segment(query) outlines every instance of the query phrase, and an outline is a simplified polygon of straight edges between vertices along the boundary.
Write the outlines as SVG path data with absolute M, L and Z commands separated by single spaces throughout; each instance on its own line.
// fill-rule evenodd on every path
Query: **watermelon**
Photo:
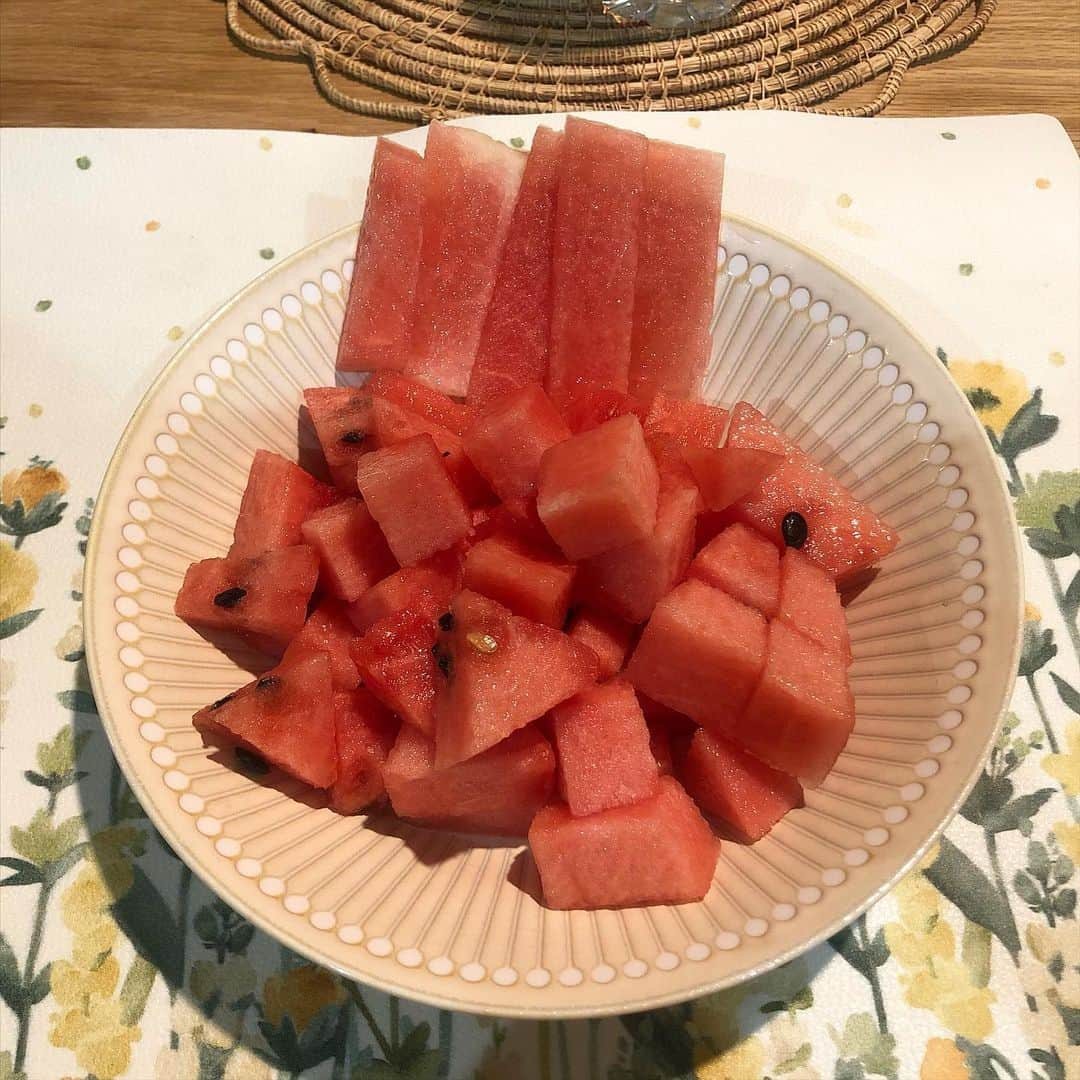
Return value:
M 610 613 L 598 608 L 585 607 L 575 613 L 570 622 L 567 632 L 571 639 L 590 648 L 598 658 L 600 679 L 609 679 L 621 670 L 630 648 L 635 629 L 631 624 Z
M 463 397 L 467 391 L 525 163 L 525 156 L 484 134 L 465 128 L 432 123 L 428 129 L 423 178 L 422 237 L 410 353 L 406 373 L 447 394 Z
M 333 703 L 337 765 L 337 776 L 329 792 L 331 808 L 342 814 L 353 814 L 383 798 L 385 792 L 382 771 L 396 738 L 400 725 L 396 718 L 366 689 L 361 688 L 333 694 Z
M 698 580 L 688 579 L 664 597 L 656 606 L 625 671 L 625 677 L 648 696 L 692 718 L 704 726 L 717 727 L 736 720 L 756 684 L 765 662 L 767 627 L 762 614 Z
M 569 559 L 578 560 L 649 538 L 655 526 L 659 480 L 656 464 L 646 444 L 640 422 L 635 416 L 623 416 L 555 445 L 543 454 L 538 481 L 537 510 L 546 528 Z
M 402 369 L 408 360 L 423 223 L 417 209 L 423 198 L 424 161 L 417 153 L 380 137 L 377 142 L 355 256 L 355 263 L 337 355 L 337 368 L 343 371 L 368 371 L 380 368 Z
M 711 732 L 700 728 L 695 734 L 677 775 L 685 788 L 705 813 L 723 822 L 739 840 L 752 843 L 764 836 L 787 812 L 802 804 L 802 789 L 796 779 L 771 767 Z
M 647 141 L 642 135 L 570 116 L 566 122 L 560 173 L 552 263 L 551 339 L 547 386 L 553 398 L 559 401 L 580 381 L 604 384 L 624 393 L 627 389 L 633 325 L 634 285 L 638 261 L 639 211 L 644 180 Z
M 789 512 L 802 514 L 808 527 L 808 537 L 801 551 L 835 578 L 841 578 L 878 563 L 896 547 L 900 537 L 877 514 L 854 498 L 840 483 L 789 440 L 755 409 L 745 403 L 739 403 L 732 413 L 727 445 L 769 451 L 785 455 L 785 462 L 762 482 L 757 491 L 735 503 L 733 510 L 739 518 L 760 531 L 782 548 L 781 522 Z
M 311 515 L 336 501 L 340 496 L 333 488 L 318 481 L 296 464 L 271 451 L 257 450 L 254 456 L 234 529 L 234 541 L 229 554 L 239 558 L 251 558 L 263 552 L 302 544 L 301 525 Z
M 317 583 L 319 569 L 317 556 L 311 548 L 300 545 L 269 551 L 250 559 L 231 557 L 202 560 L 190 565 L 174 604 L 176 615 L 207 639 L 221 646 L 237 641 L 260 652 L 279 655 L 304 625 L 308 604 Z
M 394 403 L 452 432 L 459 437 L 463 436 L 475 418 L 475 411 L 471 406 L 457 402 L 429 386 L 394 371 L 386 370 L 374 372 L 363 388 L 371 395 Z
M 661 777 L 657 794 L 646 800 L 583 817 L 574 817 L 564 804 L 549 805 L 537 814 L 528 832 L 529 845 L 539 873 L 546 905 L 556 909 L 593 909 L 699 902 L 709 890 L 719 854 L 719 843 L 689 796 L 672 777 Z
M 662 724 L 648 725 L 650 751 L 660 775 L 674 775 L 674 762 L 672 742 L 673 738 L 670 730 Z
M 573 816 L 584 816 L 653 797 L 659 789 L 658 767 L 650 749 L 650 735 L 633 689 L 628 683 L 617 679 L 601 685 L 591 687 L 552 709 L 553 731 L 560 769 L 560 791 Z
M 832 577 L 796 549 L 787 548 L 779 562 L 779 579 L 778 618 L 792 628 L 800 632 L 823 647 L 849 660 L 851 656 L 849 631 L 841 600 Z
M 701 494 L 706 509 L 710 511 L 723 511 L 739 500 L 758 491 L 763 481 L 783 464 L 782 456 L 765 450 L 738 447 L 729 445 L 721 448 L 708 448 L 690 445 L 683 448 L 683 454 Z
M 563 134 L 541 126 L 534 133 L 517 198 L 468 387 L 468 401 L 484 408 L 501 396 L 532 382 L 543 383 L 547 375 L 550 324 L 551 256 Z
M 372 448 L 370 436 L 371 422 L 371 396 L 367 390 L 344 387 L 319 387 L 304 389 L 304 401 L 334 484 L 343 492 L 355 494 L 356 490 L 356 467 L 360 456 Z
M 346 499 L 315 514 L 301 526 L 303 540 L 318 554 L 320 562 L 320 582 L 323 589 L 331 595 L 348 602 L 356 600 L 370 587 L 396 569 L 396 564 L 381 530 L 365 504 L 358 499 Z
M 710 353 L 710 338 L 720 226 L 724 157 L 713 152 L 652 140 L 648 142 L 638 239 L 638 256 L 634 298 L 632 351 L 629 375 L 630 392 L 649 400 L 658 391 L 678 398 L 699 398 Z
M 324 653 L 330 657 L 332 682 L 335 691 L 354 690 L 360 683 L 360 674 L 351 655 L 351 645 L 357 635 L 342 604 L 330 599 L 323 599 L 311 613 L 302 627 L 286 648 L 280 664 L 284 667 L 316 653 Z
M 437 767 L 441 769 L 479 754 L 597 680 L 597 661 L 592 651 L 550 627 L 516 616 L 503 606 L 466 589 L 455 598 L 451 606 L 450 629 L 440 639 L 440 657 L 449 673 L 437 700 Z
M 673 736 L 687 736 L 687 742 L 689 738 L 697 729 L 698 725 L 686 715 L 656 701 L 638 689 L 637 694 L 640 705 L 650 729 L 663 729 Z
M 382 772 L 394 811 L 398 816 L 435 827 L 491 835 L 523 836 L 552 791 L 555 771 L 555 756 L 548 742 L 533 728 L 520 729 L 482 754 L 446 768 L 436 768 L 435 744 L 418 731 L 404 727 Z
M 769 627 L 767 659 L 759 682 L 740 719 L 725 732 L 735 743 L 774 767 L 799 778 L 806 787 L 817 787 L 823 781 L 849 737 L 855 721 L 854 703 L 848 681 L 846 658 L 827 650 L 777 619 Z
M 426 614 L 433 620 L 438 614 L 447 610 L 452 596 L 458 589 L 460 574 L 459 560 L 453 552 L 442 552 L 413 566 L 403 568 L 374 585 L 348 608 L 348 618 L 362 634 L 383 618 L 406 609 L 416 614 Z
M 574 565 L 545 558 L 521 543 L 508 538 L 494 536 L 474 544 L 466 554 L 462 569 L 463 586 L 498 602 L 517 615 L 561 630 L 566 619 L 575 572 Z
M 292 776 L 316 788 L 328 788 L 336 781 L 337 769 L 331 663 L 327 654 L 316 653 L 288 666 L 279 666 L 196 713 L 192 721 L 208 743 L 215 744 L 222 742 L 239 746 L 258 755 Z
M 740 523 L 735 523 L 722 531 L 696 555 L 690 567 L 689 575 L 722 590 L 743 603 L 757 609 L 767 618 L 775 617 L 778 608 L 780 575 L 778 551 L 774 545 L 755 531 Z
M 696 445 L 712 448 L 721 445 L 728 420 L 728 412 L 720 407 L 669 397 L 662 393 L 657 393 L 650 403 L 644 422 L 644 428 L 647 436 L 663 434 L 671 436 L 682 446 Z
M 583 382 L 573 386 L 565 393 L 561 402 L 562 413 L 571 432 L 575 434 L 590 430 L 620 416 L 633 414 L 642 419 L 645 411 L 637 400 L 606 385 Z
M 391 552 L 402 566 L 412 565 L 454 545 L 468 535 L 472 526 L 467 504 L 449 477 L 441 456 L 429 434 L 423 434 L 365 455 L 359 463 L 357 481 L 362 497 L 385 536 Z

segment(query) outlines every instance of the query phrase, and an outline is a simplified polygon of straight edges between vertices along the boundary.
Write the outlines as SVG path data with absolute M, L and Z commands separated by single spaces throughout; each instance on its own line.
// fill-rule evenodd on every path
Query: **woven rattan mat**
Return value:
M 336 105 L 351 111 L 404 121 L 424 121 L 474 113 L 526 113 L 596 109 L 648 109 L 779 108 L 854 116 L 876 115 L 893 100 L 909 67 L 949 55 L 973 41 L 988 22 L 997 0 L 747 0 L 729 16 L 700 28 L 673 30 L 618 23 L 593 0 L 226 0 L 229 30 L 244 47 L 269 56 L 307 58 L 321 92 Z M 860 107 L 830 109 L 824 104 L 837 94 L 876 80 L 874 100 Z M 370 100 L 356 84 L 391 92 L 403 101 Z

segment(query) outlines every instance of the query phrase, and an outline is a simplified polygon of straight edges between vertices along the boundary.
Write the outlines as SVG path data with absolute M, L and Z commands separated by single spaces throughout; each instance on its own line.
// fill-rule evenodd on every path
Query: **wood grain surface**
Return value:
M 322 99 L 305 64 L 250 56 L 226 34 L 223 4 L 215 0 L 99 0 L 91 5 L 73 0 L 2 0 L 0 7 L 0 124 L 14 126 L 216 127 L 301 130 L 349 134 L 376 134 L 407 126 L 344 112 Z M 888 116 L 1018 113 L 1047 113 L 1058 117 L 1080 148 L 1080 0 L 1002 0 L 987 30 L 975 44 L 954 57 L 910 71 Z M 836 100 L 858 102 L 871 99 L 872 90 L 865 86 Z M 370 89 L 372 100 L 390 96 Z

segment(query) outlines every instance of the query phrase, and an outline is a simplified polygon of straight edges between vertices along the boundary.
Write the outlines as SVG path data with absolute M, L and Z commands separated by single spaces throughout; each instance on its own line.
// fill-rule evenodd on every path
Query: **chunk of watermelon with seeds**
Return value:
M 474 544 L 466 554 L 462 569 L 462 586 L 499 602 L 515 614 L 561 630 L 566 619 L 576 568 L 564 561 L 549 559 L 519 542 L 507 537 L 494 536 Z
M 345 692 L 336 692 L 333 696 L 337 776 L 329 791 L 331 808 L 342 814 L 353 814 L 381 800 L 386 793 L 382 773 L 400 728 L 400 722 L 364 687 Z
M 281 660 L 283 667 L 317 653 L 324 653 L 329 656 L 331 663 L 332 682 L 335 690 L 347 691 L 355 689 L 360 684 L 360 674 L 351 656 L 351 646 L 358 634 L 348 618 L 344 607 L 338 602 L 328 598 L 322 600 L 307 618 L 306 622 L 289 644 Z
M 325 592 L 346 602 L 355 601 L 373 585 L 395 570 L 397 564 L 387 545 L 384 535 L 365 504 L 360 499 L 346 499 L 315 514 L 301 526 L 303 540 L 318 554 L 320 562 L 320 582 Z
M 356 466 L 360 456 L 373 448 L 371 436 L 371 396 L 366 388 L 361 389 L 346 387 L 316 387 L 303 390 L 304 401 L 330 473 L 336 487 L 346 493 L 356 493 Z
M 450 600 L 460 584 L 460 564 L 455 552 L 448 551 L 439 553 L 413 566 L 402 568 L 371 587 L 354 603 L 348 606 L 348 617 L 359 632 L 364 633 L 380 620 L 398 612 L 407 610 L 416 614 L 424 614 L 433 619 L 448 608 Z
M 599 665 L 599 678 L 609 679 L 621 670 L 628 655 L 636 628 L 630 623 L 600 608 L 583 607 L 572 616 L 567 631 L 570 638 L 589 648 L 596 654 Z
M 690 567 L 689 575 L 722 590 L 743 603 L 757 609 L 767 618 L 773 618 L 778 610 L 780 584 L 779 553 L 773 544 L 754 530 L 740 523 L 735 523 L 724 530 L 697 553 Z

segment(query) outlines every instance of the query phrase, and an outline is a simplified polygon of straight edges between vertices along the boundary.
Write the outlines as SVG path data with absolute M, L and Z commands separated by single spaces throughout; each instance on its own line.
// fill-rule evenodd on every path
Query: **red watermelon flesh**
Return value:
M 802 804 L 802 789 L 796 779 L 771 767 L 722 738 L 701 728 L 695 734 L 677 773 L 685 788 L 705 813 L 723 822 L 739 840 L 752 843 L 761 838 L 790 810 Z
M 405 368 L 406 373 L 449 395 L 466 395 L 525 163 L 525 156 L 506 145 L 474 130 L 434 123 L 429 126 L 424 161 L 423 225 L 410 358 Z
M 824 780 L 850 735 L 855 720 L 854 703 L 848 681 L 846 659 L 821 647 L 777 619 L 770 624 L 767 659 L 762 676 L 740 719 L 724 733 L 743 748 L 778 769 L 797 777 L 808 787 L 816 787 Z
M 221 741 L 242 746 L 296 778 L 316 788 L 327 788 L 335 782 L 337 770 L 331 664 L 328 655 L 318 653 L 288 666 L 280 666 L 195 714 L 192 722 L 212 744 Z
M 467 536 L 471 529 L 471 518 L 467 504 L 449 476 L 434 442 L 429 434 L 423 434 L 365 455 L 359 463 L 357 481 L 362 497 L 381 529 L 393 554 L 402 566 L 412 565 L 454 545 Z
M 382 532 L 364 503 L 358 499 L 346 499 L 308 518 L 301 528 L 304 541 L 318 554 L 320 562 L 320 582 L 325 591 L 346 602 L 354 601 L 373 585 L 392 572 L 397 567 Z
M 422 221 L 417 209 L 423 198 L 424 162 L 418 153 L 381 138 L 377 142 L 357 246 L 353 274 L 338 351 L 337 368 L 343 371 L 367 371 L 382 368 L 402 369 L 408 359 L 421 240 Z
M 373 448 L 371 438 L 371 396 L 368 390 L 345 387 L 318 387 L 304 389 L 304 400 L 335 486 L 347 493 L 356 493 L 356 466 L 360 456 Z
M 500 604 L 466 589 L 455 598 L 451 606 L 452 629 L 441 637 L 440 646 L 449 663 L 449 676 L 437 699 L 437 766 L 441 769 L 472 757 L 494 745 L 514 731 L 542 717 L 549 709 L 596 681 L 598 664 L 592 651 L 550 627 L 516 616 Z
M 692 399 L 699 397 L 710 352 L 710 324 L 712 316 L 720 225 L 724 156 L 698 149 L 652 140 L 648 144 L 639 230 L 637 271 L 635 284 L 632 353 L 629 376 L 630 392 L 649 400 L 656 392 Z
M 720 448 L 707 448 L 690 445 L 683 448 L 683 453 L 701 493 L 703 503 L 708 511 L 725 511 L 739 500 L 758 491 L 763 481 L 784 463 L 780 455 L 764 450 L 727 446 Z
M 424 384 L 397 372 L 388 370 L 374 373 L 363 388 L 370 394 L 382 398 L 421 416 L 450 431 L 459 437 L 463 436 L 475 418 L 475 411 L 471 406 L 457 402 Z
M 550 745 L 533 727 L 517 731 L 482 754 L 446 768 L 436 768 L 435 744 L 421 733 L 406 727 L 401 732 L 382 773 L 394 810 L 399 816 L 435 827 L 491 835 L 525 836 L 535 815 L 547 801 L 553 788 L 556 761 Z
M 583 382 L 572 387 L 561 400 L 562 413 L 571 432 L 575 434 L 592 429 L 620 416 L 633 414 L 643 419 L 644 409 L 638 401 L 626 394 L 604 385 Z
M 638 689 L 637 694 L 642 710 L 651 729 L 664 728 L 674 737 L 683 736 L 691 736 L 698 726 L 690 717 L 652 699 Z
M 351 655 L 352 642 L 357 636 L 356 631 L 347 616 L 342 604 L 325 598 L 311 613 L 301 629 L 291 641 L 282 658 L 281 663 L 283 667 L 315 653 L 324 653 L 330 657 L 333 686 L 335 690 L 354 690 L 360 683 L 360 674 Z
M 553 729 L 560 770 L 560 791 L 573 816 L 584 816 L 649 798 L 658 793 L 659 781 L 657 764 L 651 752 L 649 731 L 632 687 L 627 683 L 616 679 L 602 685 L 591 687 L 552 710 Z
M 251 559 L 232 557 L 203 560 L 190 565 L 174 604 L 175 614 L 214 644 L 224 644 L 235 641 L 271 655 L 279 655 L 304 625 L 308 605 L 318 578 L 318 558 L 311 548 L 300 545 L 266 552 Z
M 774 545 L 755 531 L 740 523 L 735 523 L 724 530 L 697 554 L 690 567 L 689 575 L 724 591 L 736 599 L 758 610 L 767 618 L 773 618 L 778 610 L 780 576 L 778 551 Z
M 550 325 L 551 285 L 551 259 L 562 140 L 562 134 L 540 126 L 535 132 L 515 204 L 513 215 L 470 379 L 467 400 L 483 408 L 501 396 L 531 382 L 544 383 L 547 374 Z
M 633 625 L 618 617 L 599 608 L 584 607 L 572 617 L 567 633 L 571 639 L 591 649 L 596 655 L 599 665 L 599 678 L 609 679 L 621 670 L 629 651 L 635 630 Z
M 739 517 L 783 547 L 781 521 L 790 512 L 799 512 L 808 525 L 808 538 L 801 551 L 837 579 L 878 563 L 896 547 L 899 537 L 878 515 L 857 500 L 825 470 L 789 440 L 754 408 L 742 402 L 733 410 L 728 439 L 729 446 L 768 450 L 785 454 L 787 460 L 764 481 L 755 493 L 740 500 L 733 508 Z
M 737 718 L 756 684 L 765 661 L 767 625 L 760 613 L 696 579 L 687 580 L 664 597 L 656 606 L 624 674 L 626 678 L 647 695 L 706 726 L 718 727 Z
M 697 902 L 707 894 L 715 871 L 720 845 L 691 799 L 672 777 L 661 777 L 657 794 L 652 798 L 585 817 L 574 817 L 564 804 L 547 806 L 536 815 L 529 832 L 529 844 L 538 869 L 547 906 L 557 909 L 597 909 Z
M 400 723 L 367 689 L 361 688 L 346 692 L 336 692 L 333 697 L 337 760 L 337 777 L 329 791 L 331 808 L 342 814 L 352 814 L 382 799 L 385 793 L 382 771 L 396 739 Z
M 644 180 L 647 140 L 639 134 L 572 117 L 565 124 L 552 261 L 552 296 L 551 341 L 547 386 L 553 398 L 560 400 L 580 381 L 606 384 L 619 391 L 627 391 L 632 337 L 635 275 L 638 263 L 639 210 Z
M 498 602 L 517 615 L 561 630 L 566 619 L 576 567 L 565 562 L 546 559 L 515 540 L 495 536 L 474 544 L 465 556 L 462 571 L 463 586 Z
M 569 559 L 578 560 L 649 538 L 655 526 L 659 483 L 658 469 L 646 444 L 640 422 L 635 416 L 623 416 L 551 447 L 542 458 L 538 482 L 537 511 L 546 528 Z
M 459 587 L 460 569 L 454 552 L 442 552 L 414 566 L 404 568 L 388 576 L 365 592 L 348 610 L 349 620 L 362 634 L 380 620 L 399 611 L 409 610 L 415 614 L 426 614 L 432 619 L 448 609 L 451 598 Z
M 843 607 L 833 579 L 798 550 L 787 548 L 779 562 L 779 581 L 778 618 L 823 647 L 849 660 L 851 656 L 849 633 Z
M 728 413 L 722 408 L 695 401 L 688 401 L 658 393 L 652 400 L 644 422 L 645 433 L 649 436 L 664 434 L 672 436 L 682 446 L 695 445 L 712 448 L 720 445 L 727 425 Z
M 234 541 L 229 554 L 239 558 L 251 558 L 263 552 L 302 544 L 301 524 L 314 513 L 341 498 L 333 488 L 316 480 L 296 464 L 271 451 L 257 450 L 254 456 L 234 529 Z

